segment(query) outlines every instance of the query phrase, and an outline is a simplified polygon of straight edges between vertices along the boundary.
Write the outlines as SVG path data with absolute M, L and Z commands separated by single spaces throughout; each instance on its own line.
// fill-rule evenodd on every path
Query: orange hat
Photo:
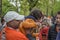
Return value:
M 19 28 L 21 32 L 25 33 L 24 27 L 26 29 L 31 28 L 35 28 L 36 26 L 36 22 L 35 24 L 34 20 L 30 19 L 27 19 L 21 23 Z

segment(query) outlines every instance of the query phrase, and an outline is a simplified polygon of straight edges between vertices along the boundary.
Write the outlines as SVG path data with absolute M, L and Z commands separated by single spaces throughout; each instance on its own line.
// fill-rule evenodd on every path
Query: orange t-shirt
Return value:
M 5 29 L 5 34 L 6 40 L 28 40 L 27 36 L 26 38 L 25 35 L 20 32 L 17 31 L 9 28 L 7 26 Z

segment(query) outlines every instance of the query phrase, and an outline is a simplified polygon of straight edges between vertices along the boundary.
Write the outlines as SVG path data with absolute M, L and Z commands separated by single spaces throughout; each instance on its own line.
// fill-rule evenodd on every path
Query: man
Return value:
M 7 13 L 4 17 L 5 23 L 6 21 L 6 26 L 4 30 L 5 32 L 5 40 L 28 40 L 28 39 L 23 33 L 19 32 L 19 30 L 18 29 L 20 24 L 23 19 L 24 21 L 24 16 L 23 15 L 19 15 L 19 14 L 13 11 L 11 11 L 7 12 Z
M 35 35 L 37 40 L 38 39 L 38 36 L 36 36 L 36 34 L 39 34 L 39 31 L 40 31 L 41 27 L 43 27 L 41 26 L 41 22 L 42 22 L 44 16 L 43 16 L 43 13 L 39 9 L 33 9 L 33 10 L 31 10 L 30 16 L 32 16 L 35 17 L 36 20 L 36 22 L 38 26 L 36 30 L 37 30 L 37 33 L 35 32 L 33 35 Z M 35 33 L 36 33 L 36 34 Z
M 41 26 L 42 28 L 41 24 L 44 17 L 43 13 L 38 9 L 34 9 L 32 10 L 31 11 L 30 16 L 31 16 L 35 17 L 37 25 L 38 25 L 40 30 Z
M 48 36 L 48 40 L 56 40 L 57 34 L 60 30 L 60 25 L 59 27 L 60 23 L 60 11 L 58 12 L 57 13 L 55 20 L 55 24 L 49 29 Z

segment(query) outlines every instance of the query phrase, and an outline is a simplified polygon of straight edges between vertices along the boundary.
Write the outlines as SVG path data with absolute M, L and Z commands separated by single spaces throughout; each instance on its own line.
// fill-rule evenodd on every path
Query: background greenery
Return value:
M 52 16 L 55 15 L 57 11 L 60 11 L 60 0 L 15 0 L 16 6 L 15 6 L 11 4 L 10 3 L 11 0 L 7 1 L 9 0 L 2 0 L 2 12 L 1 16 L 5 15 L 8 11 L 12 10 L 18 12 L 20 14 L 22 14 L 26 16 L 29 15 L 30 11 L 34 8 L 36 8 L 40 9 L 43 13 L 44 14 L 48 16 Z M 19 8 L 17 2 L 19 1 L 20 5 Z M 17 10 L 20 8 L 20 11 Z M 14 2 L 14 0 L 11 1 Z

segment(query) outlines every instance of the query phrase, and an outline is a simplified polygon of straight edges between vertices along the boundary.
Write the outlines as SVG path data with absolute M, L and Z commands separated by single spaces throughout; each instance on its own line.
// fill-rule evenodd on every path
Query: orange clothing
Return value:
M 6 26 L 5 31 L 6 40 L 27 40 L 29 39 L 25 37 L 25 35 L 20 32 L 17 31 L 9 28 L 7 27 Z
M 24 21 L 20 23 L 19 28 L 20 32 L 21 32 L 26 35 L 26 30 L 24 29 L 28 29 L 35 28 L 37 27 L 35 22 L 33 22 L 35 21 L 31 19 L 28 19 L 24 20 Z

